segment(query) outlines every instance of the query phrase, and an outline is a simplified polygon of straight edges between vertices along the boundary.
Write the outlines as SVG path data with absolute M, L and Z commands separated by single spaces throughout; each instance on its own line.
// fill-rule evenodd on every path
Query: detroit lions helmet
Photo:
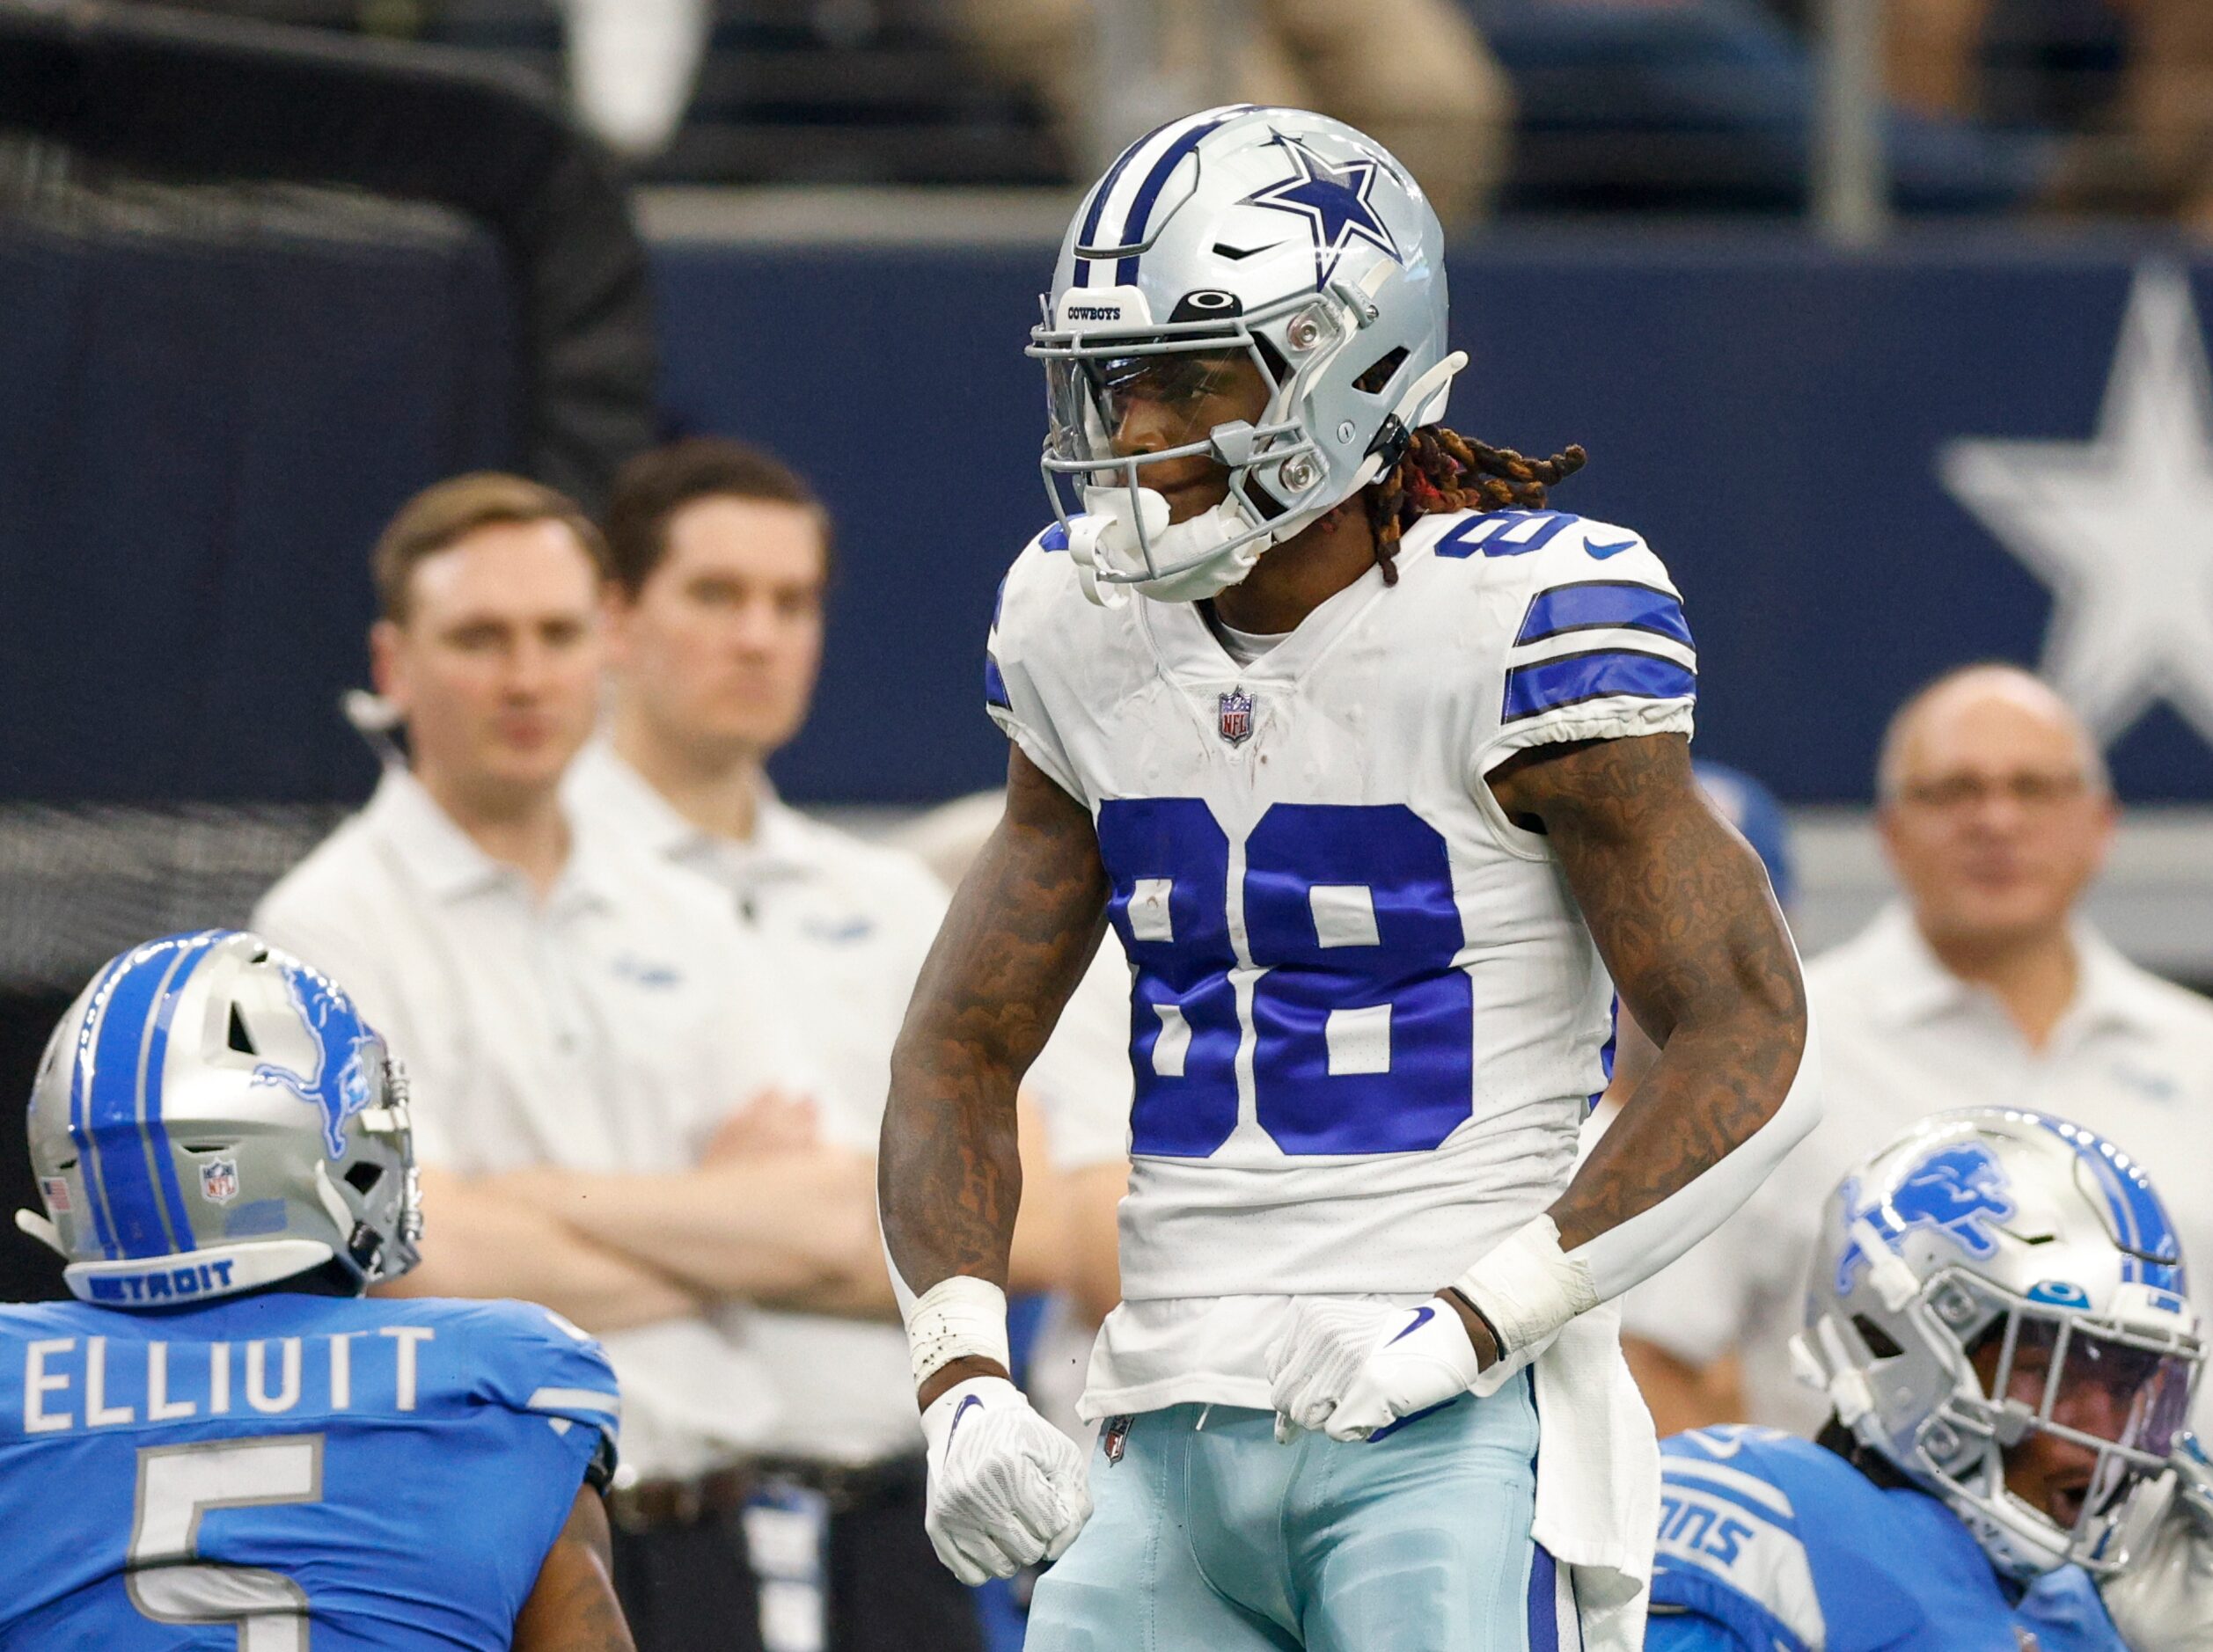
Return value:
M 2024 1579 L 2071 1562 L 2107 1575 L 2128 1564 L 2131 1508 L 2168 1466 L 2205 1353 L 2173 1224 L 2143 1168 L 2114 1144 L 2081 1127 L 2034 1112 L 1987 1107 L 1925 1119 L 1847 1177 L 1831 1197 L 1809 1284 L 1806 1330 L 1792 1344 L 1800 1377 L 1823 1388 L 1858 1442 L 1952 1508 L 2004 1573 Z M 2095 1456 L 2072 1527 L 2006 1489 L 2004 1452 L 2041 1430 Z
M 29 1107 L 28 1140 L 45 1213 L 18 1212 L 18 1224 L 65 1257 L 67 1284 L 80 1299 L 117 1307 L 163 1307 L 248 1290 L 334 1262 L 358 1290 L 404 1273 L 415 1263 L 421 1224 L 402 1072 L 342 990 L 309 966 L 241 932 L 214 930 L 155 939 L 122 954 L 103 968 L 58 1024 L 41 1060 Z
M 1166 124 L 1125 150 L 1085 198 L 1066 233 L 1029 353 L 1046 362 L 1051 420 L 1042 470 L 1088 596 L 1104 603 L 1129 587 L 1160 601 L 1196 601 L 1240 581 L 1264 549 L 1292 536 L 1396 464 L 1414 428 L 1441 416 L 1452 378 L 1467 358 L 1446 352 L 1447 290 L 1440 222 L 1412 176 L 1380 145 L 1339 121 L 1294 109 L 1235 104 Z M 1271 391 L 1258 421 L 1221 423 L 1155 453 L 1125 457 L 1114 451 L 1122 398 L 1132 381 L 1226 355 L 1249 358 Z M 1206 455 L 1230 472 L 1227 498 L 1195 519 L 1170 525 L 1168 500 L 1147 481 L 1149 466 Z

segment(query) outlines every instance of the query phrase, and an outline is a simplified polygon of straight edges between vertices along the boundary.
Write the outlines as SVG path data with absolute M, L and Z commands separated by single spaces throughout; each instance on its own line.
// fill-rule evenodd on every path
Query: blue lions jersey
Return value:
M 163 1312 L 127 1312 L 77 1303 L 0 1306 L 0 1649 L 150 1652 L 348 1652 L 509 1648 L 516 1618 L 597 1452 L 614 1436 L 616 1381 L 596 1344 L 543 1309 L 515 1303 L 335 1298 L 278 1292 Z
M 1818 1444 L 1768 1429 L 1715 1428 L 1679 1435 L 1663 1443 L 1663 1495 L 1647 1652 L 2127 1652 L 2086 1574 L 2071 1567 L 2048 1575 L 2016 1599 L 1964 1524 L 1938 1500 L 1913 1488 L 1881 1488 L 1844 1458 Z

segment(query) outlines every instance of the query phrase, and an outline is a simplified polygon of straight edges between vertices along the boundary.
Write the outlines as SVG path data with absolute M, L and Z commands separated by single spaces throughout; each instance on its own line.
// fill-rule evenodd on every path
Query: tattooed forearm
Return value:
M 1038 1052 L 1096 947 L 1103 927 L 1106 881 L 1089 814 L 1015 749 L 1010 761 L 1008 814 L 964 881 L 925 964 L 893 1056 L 890 1090 L 879 1154 L 879 1204 L 890 1255 L 915 1292 L 956 1274 L 1004 1283 L 1021 1185 L 1015 1103 L 1017 1082 Z
M 612 1586 L 612 1544 L 607 1517 L 597 1492 L 588 1488 L 579 1494 L 563 1529 L 544 1562 L 532 1591 L 517 1619 L 512 1643 L 517 1652 L 635 1652 L 634 1644 Z
M 1777 1110 L 1796 1074 L 1806 1040 L 1805 996 L 1795 954 L 1756 858 L 1698 792 L 1681 736 L 1652 736 L 1540 749 L 1493 772 L 1491 786 L 1511 815 L 1542 823 L 1628 1010 L 1663 1053 L 1551 1212 L 1569 1250 L 1647 1210 L 1695 1180 L 1752 1137 Z

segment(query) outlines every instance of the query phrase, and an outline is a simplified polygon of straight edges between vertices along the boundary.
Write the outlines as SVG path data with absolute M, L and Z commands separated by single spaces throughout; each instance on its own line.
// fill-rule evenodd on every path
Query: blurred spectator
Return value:
M 782 1042 L 775 987 L 669 869 L 566 814 L 557 787 L 592 723 L 603 658 L 601 537 L 566 498 L 523 479 L 481 473 L 434 486 L 401 509 L 375 548 L 373 568 L 381 616 L 370 635 L 376 687 L 405 722 L 411 767 L 389 769 L 372 800 L 267 895 L 254 917 L 261 932 L 346 982 L 410 1070 L 428 1226 L 423 1261 L 401 1290 L 457 1297 L 517 1296 L 551 1305 L 604 1337 L 625 1392 L 624 1462 L 612 1499 L 619 1590 L 641 1652 L 758 1647 L 756 1596 L 736 1511 L 751 1483 L 745 1460 L 773 1425 L 775 1403 L 767 1375 L 723 1303 L 839 1283 L 860 1295 L 880 1276 L 868 1159 L 811 1144 Z
M 2054 205 L 2074 209 L 2141 211 L 2178 216 L 2203 231 L 2213 232 L 2213 10 L 2202 0 L 1892 0 L 1884 13 L 1887 81 L 1894 101 L 1922 116 L 2045 124 L 2071 136 L 2048 194 Z
M 584 124 L 619 155 L 633 160 L 648 158 L 666 147 L 682 121 L 692 97 L 714 13 L 711 0 L 554 0 L 565 20 L 567 67 L 571 100 Z
M 1753 0 L 1462 0 L 1511 77 L 1521 114 L 1508 202 L 1510 208 L 1801 210 L 1811 177 L 1818 77 L 1808 37 L 1785 6 Z M 1893 107 L 1884 123 L 1893 205 L 1906 212 L 1984 212 L 2011 208 L 2030 201 L 2049 177 L 2049 146 L 2038 138 L 1988 131 L 1958 111 Z
M 1351 122 L 1398 157 L 1419 181 L 1447 229 L 1463 228 L 1487 216 L 1503 174 L 1513 115 L 1512 91 L 1474 26 L 1452 0 L 1250 0 L 1251 27 L 1234 61 L 1217 61 L 1219 25 L 1209 7 L 1154 0 L 1164 96 L 1154 117 L 1167 120 L 1213 104 L 1248 101 L 1313 109 Z M 1118 91 L 1103 84 L 1092 46 L 1100 33 L 1102 0 L 948 0 L 946 16 L 983 61 L 1008 81 L 1037 91 L 1058 119 L 1066 149 L 1081 155 L 1104 100 Z
M 1826 1401 L 1793 1383 L 1784 1341 L 1795 1331 L 1821 1202 L 1841 1173 L 1918 1117 L 1965 1105 L 2020 1106 L 2076 1120 L 2162 1169 L 2187 1259 L 2213 1259 L 2213 1004 L 2129 964 L 2073 912 L 2109 843 L 2116 815 L 2099 750 L 2077 718 L 2041 680 L 2010 666 L 1978 665 L 1947 674 L 1906 701 L 1887 730 L 1879 775 L 1878 826 L 1907 904 L 1886 910 L 1861 936 L 1817 960 L 1806 971 L 1810 998 L 1820 1019 L 1828 1107 L 1823 1122 L 1723 1228 L 1624 1301 L 1624 1332 L 1642 1343 L 1637 1368 L 1662 1432 L 1728 1420 L 1806 1430 L 1819 1424 Z M 1726 1381 L 1725 1360 L 1741 1356 L 1741 1384 Z
M 616 680 L 606 737 L 587 748 L 568 780 L 568 799 L 581 821 L 648 852 L 702 892 L 700 903 L 774 971 L 787 1003 L 784 1035 L 832 1080 L 816 1125 L 824 1142 L 872 1164 L 888 1087 L 891 1045 L 947 905 L 943 885 L 911 853 L 866 842 L 800 814 L 779 800 L 762 766 L 804 723 L 821 659 L 832 523 L 806 483 L 774 457 L 739 443 L 700 437 L 638 457 L 619 473 L 605 522 L 612 562 Z M 968 1594 L 934 1558 L 923 1531 L 924 1458 L 907 1349 L 880 1256 L 859 1297 L 836 1278 L 751 1317 L 751 1343 L 769 1366 L 783 1403 L 761 1467 L 780 1484 L 787 1534 L 812 1561 L 780 1561 L 789 1612 L 805 1614 L 805 1579 L 826 1576 L 827 1645 L 834 1652 L 971 1647 L 979 1634 Z M 1037 1289 L 1058 1279 L 1057 1200 L 1042 1165 L 1030 1174 L 1012 1285 Z M 1033 1140 L 1024 1156 L 1035 1166 L 1044 1150 Z

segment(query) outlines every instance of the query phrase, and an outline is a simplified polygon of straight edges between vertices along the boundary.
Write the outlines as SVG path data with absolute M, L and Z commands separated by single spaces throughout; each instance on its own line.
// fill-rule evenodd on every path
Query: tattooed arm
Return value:
M 566 1524 L 546 1557 L 531 1593 L 517 1617 L 512 1643 L 515 1652 L 634 1652 L 634 1644 L 612 1586 L 612 1537 L 600 1492 L 588 1485 L 578 1492 Z
M 1489 777 L 1494 794 L 1513 819 L 1547 836 L 1626 1006 L 1661 1050 L 1657 1062 L 1550 1210 L 1562 1251 L 1584 1254 L 1601 1300 L 1655 1271 L 1723 1218 L 1811 1124 L 1818 1109 L 1811 1084 L 1795 1088 L 1809 1034 L 1797 957 L 1755 855 L 1713 810 L 1696 785 L 1682 737 L 1658 735 L 1536 748 L 1509 760 Z M 1760 1151 L 1737 1156 L 1758 1135 Z M 1793 1093 L 1802 1103 L 1779 1116 Z
M 962 883 L 922 971 L 898 1043 L 878 1161 L 878 1205 L 891 1261 L 916 1295 L 949 1277 L 964 1275 L 1004 1286 L 1021 1184 L 1015 1100 L 1017 1083 L 1038 1052 L 1096 948 L 1103 926 L 1107 885 L 1090 815 L 1015 748 L 1011 749 L 1006 815 Z M 937 1368 L 918 1393 L 922 1406 L 967 1378 L 1008 1375 L 993 1361 L 961 1357 Z

